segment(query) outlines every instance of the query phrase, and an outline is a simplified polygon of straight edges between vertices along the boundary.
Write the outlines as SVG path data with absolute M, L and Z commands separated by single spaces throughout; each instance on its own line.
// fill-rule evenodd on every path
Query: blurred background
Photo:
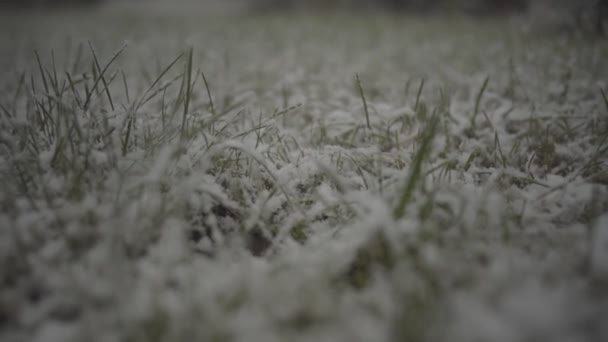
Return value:
M 194 7 L 201 11 L 193 13 L 229 13 L 250 14 L 274 12 L 338 11 L 361 12 L 381 11 L 392 13 L 421 14 L 446 13 L 470 15 L 477 18 L 516 15 L 527 15 L 542 22 L 549 22 L 564 29 L 580 29 L 584 31 L 603 35 L 606 31 L 608 12 L 608 0 L 0 0 L 0 9 L 30 10 L 35 9 L 55 10 L 59 9 L 111 7 L 116 8 L 154 9 L 163 12 L 191 11 Z
M 436 11 L 457 10 L 475 13 L 496 13 L 514 11 L 522 11 L 528 8 L 530 0 L 251 0 L 252 7 L 262 9 L 290 9 L 323 8 L 362 9 L 369 10 L 371 9 L 425 12 L 430 11 Z

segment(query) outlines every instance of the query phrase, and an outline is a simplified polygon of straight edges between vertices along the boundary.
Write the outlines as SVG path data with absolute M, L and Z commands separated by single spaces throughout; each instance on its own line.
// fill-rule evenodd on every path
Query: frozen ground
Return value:
M 608 42 L 569 34 L 550 34 L 520 20 L 472 22 L 462 18 L 401 18 L 385 16 L 329 15 L 209 17 L 190 10 L 186 13 L 108 8 L 96 13 L 76 12 L 0 15 L 0 341 L 435 341 L 608 341 L 608 101 L 601 93 L 608 91 Z

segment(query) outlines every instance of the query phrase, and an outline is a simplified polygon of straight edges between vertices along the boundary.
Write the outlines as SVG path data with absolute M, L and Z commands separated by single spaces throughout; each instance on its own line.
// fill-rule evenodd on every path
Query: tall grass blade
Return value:
M 471 119 L 471 127 L 473 131 L 475 130 L 477 117 L 479 114 L 480 104 L 489 82 L 489 76 L 487 76 L 484 80 L 484 81 L 476 97 L 475 102 L 473 115 Z
M 608 97 L 605 92 L 603 88 L 600 87 L 600 91 L 606 108 L 606 109 L 608 113 Z
M 121 73 L 123 84 L 124 89 L 126 97 L 127 103 L 131 103 L 130 98 L 129 90 L 127 82 L 125 72 L 124 74 L 124 70 L 121 70 Z
M 411 170 L 398 202 L 393 212 L 393 217 L 398 220 L 402 218 L 405 215 L 407 207 L 411 202 L 415 191 L 417 187 L 423 179 L 422 169 L 423 163 L 427 160 L 431 153 L 432 143 L 436 134 L 439 123 L 439 117 L 436 113 L 431 119 L 422 135 L 420 144 L 412 163 Z
M 180 55 L 179 55 L 164 69 L 161 72 L 152 83 L 144 93 L 137 104 L 134 109 L 134 113 L 135 112 L 148 101 L 151 99 L 147 97 L 148 95 L 160 81 L 184 55 L 182 52 Z
M 107 83 L 103 74 L 101 71 L 100 65 L 97 56 L 93 47 L 90 41 L 88 42 L 90 50 L 93 56 L 94 63 L 97 70 L 100 74 L 100 77 L 105 90 L 106 95 L 110 104 L 110 108 L 111 108 L 113 112 L 115 110 L 111 94 L 108 87 L 108 83 Z
M 370 123 L 368 106 L 364 93 L 361 83 L 360 78 L 358 74 L 356 74 L 356 80 L 359 92 L 363 103 L 366 120 L 366 124 L 368 129 L 371 129 L 371 125 Z
M 214 117 L 216 116 L 216 111 L 215 109 L 213 100 L 209 85 L 205 75 L 204 72 L 201 72 L 201 75 L 205 86 L 209 101 L 210 108 L 211 112 Z
M 99 73 L 94 82 L 92 88 L 88 90 L 83 107 L 84 111 L 88 110 L 93 94 L 96 90 L 99 83 L 109 68 L 120 55 L 126 49 L 127 45 L 123 45 L 112 57 L 109 62 L 105 65 L 103 69 L 99 70 Z
M 215 131 L 215 121 L 218 117 L 215 108 L 212 96 L 208 82 L 204 73 L 204 72 L 201 71 L 201 75 L 205 86 L 209 101 L 210 108 L 212 115 L 212 119 L 211 128 L 212 132 Z
M 79 94 L 77 90 L 76 89 L 75 84 L 72 78 L 68 72 L 66 72 L 66 77 L 77 105 L 80 109 L 83 109 L 84 108 Z
M 187 117 L 191 100 L 192 90 L 192 75 L 193 53 L 193 48 L 189 49 L 188 57 L 185 71 L 186 83 L 186 90 L 184 102 L 184 109 L 182 118 L 181 129 L 180 128 L 181 137 L 184 138 L 185 130 L 186 129 Z
M 417 113 L 420 105 L 421 96 L 425 83 L 425 79 L 423 78 L 420 83 L 417 93 L 415 102 L 414 111 L 415 112 Z
M 132 129 L 133 123 L 133 116 L 128 117 L 127 126 L 127 130 L 125 135 L 125 139 L 123 140 L 122 149 L 122 155 L 124 156 L 126 155 L 128 151 L 128 147 Z
M 34 52 L 39 69 L 43 84 L 45 92 L 47 95 L 49 92 L 49 88 L 47 80 L 45 74 L 44 68 L 42 65 L 42 63 L 39 54 L 37 50 L 34 51 Z

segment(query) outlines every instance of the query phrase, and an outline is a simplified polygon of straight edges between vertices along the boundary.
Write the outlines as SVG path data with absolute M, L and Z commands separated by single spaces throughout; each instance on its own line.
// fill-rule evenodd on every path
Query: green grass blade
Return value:
M 414 157 L 410 173 L 407 180 L 398 202 L 393 212 L 393 216 L 397 221 L 405 215 L 407 207 L 411 202 L 415 191 L 417 187 L 423 180 L 423 175 L 422 170 L 423 164 L 430 156 L 432 148 L 432 143 L 436 134 L 439 122 L 439 118 L 438 115 L 434 115 L 428 124 L 422 135 L 419 147 Z
M 86 111 L 88 108 L 93 95 L 99 83 L 109 68 L 116 60 L 126 48 L 128 46 L 123 45 L 113 56 L 109 61 L 99 73 L 94 82 L 92 88 L 88 90 L 83 107 L 84 110 Z
M 68 72 L 65 73 L 69 86 L 71 90 L 75 100 L 78 107 L 82 109 L 83 107 L 81 99 L 79 94 L 77 90 L 76 89 L 75 84 L 72 78 Z
M 417 93 L 415 102 L 414 111 L 415 112 L 417 113 L 420 105 L 421 95 L 424 88 L 425 83 L 425 79 L 423 78 L 420 83 Z
M 44 68 L 42 65 L 42 63 L 39 54 L 37 50 L 34 51 L 39 70 L 42 80 L 45 92 L 47 95 L 49 92 L 49 88 L 47 80 L 45 74 Z
M 487 76 L 484 80 L 484 81 L 476 97 L 475 102 L 473 115 L 471 119 L 471 127 L 474 132 L 474 128 L 475 130 L 477 117 L 479 114 L 480 104 L 489 82 L 489 76 Z
M 131 103 L 130 98 L 129 90 L 127 82 L 125 72 L 124 74 L 124 70 L 121 70 L 121 75 L 123 83 L 124 90 L 125 92 L 127 103 Z
M 603 88 L 600 87 L 600 92 L 602 96 L 607 112 L 608 112 L 608 98 Z
M 366 119 L 366 124 L 368 129 L 371 129 L 371 125 L 370 123 L 368 106 L 364 93 L 361 83 L 360 78 L 358 74 L 356 74 L 356 80 L 360 96 L 362 100 L 364 108 L 364 111 Z
M 192 90 L 192 75 L 193 53 L 193 48 L 191 48 L 188 54 L 185 72 L 186 82 L 186 91 L 184 101 L 184 107 L 180 132 L 182 138 L 184 138 L 185 130 L 186 129 L 187 117 L 191 100 Z
M 108 84 L 105 79 L 104 75 L 101 71 L 100 65 L 96 54 L 91 42 L 88 42 L 93 58 L 97 72 L 101 73 L 100 74 L 100 77 L 105 90 L 106 95 L 110 104 L 110 108 L 111 108 L 113 112 L 115 109 L 110 91 L 108 87 Z
M 147 96 L 154 88 L 160 81 L 184 55 L 182 52 L 180 55 L 179 55 L 164 69 L 161 72 L 152 83 L 144 93 L 137 104 L 134 109 L 134 113 L 135 112 L 148 101 L 150 100 Z
M 209 85 L 205 75 L 204 72 L 201 72 L 201 74 L 207 93 L 209 101 L 210 108 L 211 112 L 214 117 L 216 116 L 216 111 L 215 109 L 213 100 Z

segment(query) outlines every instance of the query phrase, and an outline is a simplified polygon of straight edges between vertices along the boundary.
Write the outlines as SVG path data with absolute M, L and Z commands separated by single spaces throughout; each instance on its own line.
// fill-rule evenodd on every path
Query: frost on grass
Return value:
M 606 43 L 569 36 L 523 37 L 514 23 L 501 22 L 474 24 L 454 19 L 405 20 L 338 16 L 331 19 L 310 17 L 214 20 L 167 16 L 152 20 L 143 16 L 111 13 L 67 19 L 60 14 L 4 22 L 18 36 L 2 45 L 0 108 L 0 339 L 10 341 L 427 341 L 599 341 L 606 338 L 608 291 L 607 185 L 608 119 Z

